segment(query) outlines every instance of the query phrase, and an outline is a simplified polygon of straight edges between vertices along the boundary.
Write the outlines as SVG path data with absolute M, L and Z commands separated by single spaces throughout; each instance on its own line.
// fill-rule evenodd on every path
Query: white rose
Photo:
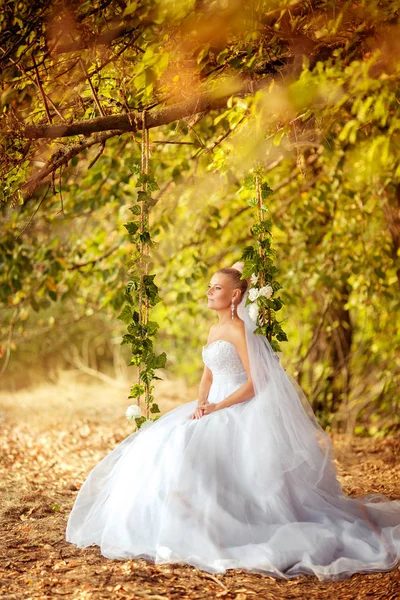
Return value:
M 258 307 L 257 303 L 253 302 L 255 303 L 250 304 L 248 309 L 249 315 L 251 319 L 254 323 L 257 323 L 258 313 Z
M 135 404 L 133 404 L 128 407 L 125 413 L 125 415 L 128 420 L 132 420 L 134 418 L 140 417 L 141 415 L 141 409 L 139 405 Z
M 252 285 L 254 285 L 258 282 L 259 276 L 254 273 L 251 276 L 250 280 Z
M 259 291 L 259 295 L 262 296 L 266 297 L 268 299 L 272 296 L 273 290 L 273 289 L 269 284 L 267 285 L 262 287 Z
M 258 288 L 251 288 L 248 295 L 249 299 L 253 302 L 257 299 L 259 295 L 259 291 Z

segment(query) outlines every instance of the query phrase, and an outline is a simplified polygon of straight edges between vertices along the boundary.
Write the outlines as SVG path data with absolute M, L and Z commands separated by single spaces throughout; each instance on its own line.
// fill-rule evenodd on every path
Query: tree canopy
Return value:
M 152 309 L 161 325 L 159 340 L 173 364 L 182 365 L 185 356 L 198 370 L 199 358 L 194 352 L 204 335 L 206 314 L 204 280 L 212 270 L 237 259 L 249 241 L 254 215 L 247 201 L 252 194 L 243 181 L 260 164 L 274 193 L 268 200 L 287 321 L 286 359 L 317 410 L 330 422 L 334 417 L 373 433 L 396 422 L 400 368 L 398 319 L 400 274 L 399 31 L 399 4 L 398 0 L 214 1 L 56 1 L 6 1 L 0 15 L 0 48 L 2 69 L 0 167 L 2 172 L 0 261 L 1 349 L 4 370 L 11 356 L 33 331 L 56 344 L 59 328 L 100 312 L 112 319 L 122 306 L 129 269 L 136 260 L 124 228 L 130 206 L 137 201 L 143 120 L 150 131 L 150 179 L 156 182 L 149 228 L 155 244 L 150 252 L 163 300 Z

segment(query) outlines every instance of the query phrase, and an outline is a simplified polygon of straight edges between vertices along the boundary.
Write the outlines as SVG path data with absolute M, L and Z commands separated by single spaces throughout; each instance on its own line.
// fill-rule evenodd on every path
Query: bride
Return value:
M 228 569 L 242 569 L 288 579 L 301 574 L 313 574 L 320 580 L 339 580 L 358 572 L 390 571 L 400 561 L 400 500 L 392 501 L 378 493 L 354 499 L 345 495 L 337 479 L 330 439 L 318 423 L 308 402 L 296 381 L 285 372 L 266 338 L 255 333 L 246 305 L 248 281 L 241 278 L 241 263 L 232 267 L 218 270 L 211 278 L 207 294 L 208 307 L 218 314 L 219 322 L 211 327 L 206 345 L 202 349 L 204 371 L 200 382 L 198 399 L 179 406 L 127 437 L 90 472 L 78 494 L 68 520 L 66 540 L 82 548 L 96 543 L 105 557 L 119 559 L 142 557 L 158 563 L 182 562 L 212 573 L 223 573 Z

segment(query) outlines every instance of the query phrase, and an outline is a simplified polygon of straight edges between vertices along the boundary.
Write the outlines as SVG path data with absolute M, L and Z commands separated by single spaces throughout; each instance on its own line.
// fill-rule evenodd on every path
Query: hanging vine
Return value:
M 250 289 L 246 303 L 249 307 L 250 316 L 257 326 L 255 333 L 266 336 L 275 352 L 282 351 L 278 341 L 288 341 L 287 336 L 276 317 L 276 313 L 282 308 L 284 301 L 274 295 L 283 286 L 275 279 L 279 270 L 274 264 L 275 252 L 272 247 L 272 220 L 267 216 L 268 210 L 265 200 L 273 194 L 273 190 L 269 187 L 268 183 L 263 181 L 264 171 L 262 167 L 256 167 L 252 175 L 245 178 L 243 186 L 246 190 L 254 190 L 256 196 L 248 200 L 249 206 L 256 208 L 256 222 L 251 226 L 250 231 L 256 242 L 256 247 L 248 246 L 243 250 L 242 258 L 244 262 L 243 277 L 250 277 L 252 285 Z
M 154 399 L 152 381 L 162 379 L 155 375 L 155 370 L 166 366 L 166 353 L 155 354 L 153 348 L 155 335 L 159 327 L 158 323 L 149 320 L 150 309 L 161 300 L 157 286 L 154 282 L 155 274 L 149 273 L 152 262 L 149 252 L 154 243 L 150 235 L 150 209 L 153 204 L 151 192 L 158 188 L 156 181 L 149 173 L 149 158 L 150 152 L 149 131 L 146 125 L 146 111 L 142 112 L 142 132 L 141 161 L 140 170 L 137 165 L 134 170 L 139 176 L 135 186 L 139 188 L 137 195 L 137 203 L 129 208 L 135 218 L 124 225 L 135 248 L 131 256 L 129 274 L 131 278 L 128 282 L 124 295 L 125 304 L 118 318 L 127 324 L 128 333 L 124 335 L 121 344 L 131 344 L 132 356 L 129 364 L 138 367 L 138 381 L 131 388 L 129 398 L 137 398 L 136 406 L 130 407 L 130 418 L 134 418 L 138 429 L 147 421 L 153 421 L 160 417 L 160 410 Z M 144 398 L 145 414 L 142 414 L 141 399 Z M 158 415 L 151 419 L 150 414 Z

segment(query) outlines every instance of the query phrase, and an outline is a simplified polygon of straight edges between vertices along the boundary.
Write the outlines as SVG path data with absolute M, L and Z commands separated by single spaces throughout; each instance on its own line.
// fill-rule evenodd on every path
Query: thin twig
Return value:
M 59 181 L 59 190 L 61 206 L 61 210 L 56 213 L 62 212 L 64 216 L 65 217 L 63 201 L 62 192 L 62 166 L 60 166 Z
M 15 238 L 15 239 L 19 239 L 19 238 L 29 226 L 39 209 L 41 205 L 44 201 L 46 197 L 51 186 L 51 184 L 49 184 L 47 189 L 44 195 L 40 201 L 36 209 L 32 215 L 28 222 L 25 226 Z
M 110 255 L 120 247 L 119 245 L 118 245 L 111 248 L 102 255 L 101 256 L 83 263 L 75 263 L 68 267 L 66 270 L 75 270 L 90 265 L 94 266 L 93 265 L 102 260 Z
M 236 128 L 231 128 L 229 129 L 217 140 L 208 148 L 206 149 L 206 153 L 210 153 L 211 152 L 228 137 L 231 133 L 235 131 L 238 125 L 239 125 L 244 121 L 245 117 L 244 115 L 238 122 L 235 127 Z
M 102 141 L 100 145 L 100 149 L 98 153 L 88 166 L 88 171 L 91 167 L 95 166 L 94 165 L 100 157 L 103 152 L 105 148 L 105 141 Z
M 19 313 L 19 308 L 17 307 L 14 311 L 9 326 L 8 331 L 8 335 L 6 345 L 6 353 L 5 360 L 3 364 L 0 373 L 0 377 L 4 374 L 8 366 L 10 358 L 11 352 L 11 345 L 13 334 L 14 327 Z
M 156 143 L 161 144 L 167 144 L 186 145 L 197 145 L 193 142 L 188 142 L 174 141 L 156 140 L 152 140 L 152 144 Z
M 34 53 L 32 53 L 32 59 L 35 72 L 36 76 L 37 85 L 39 89 L 42 99 L 47 116 L 50 125 L 52 122 L 52 120 L 50 112 L 48 107 L 46 95 L 45 95 L 42 84 L 40 78 L 38 69 L 35 60 Z
M 202 572 L 202 576 L 210 579 L 214 581 L 219 585 L 225 590 L 228 590 L 228 587 L 223 584 L 219 579 L 211 574 L 204 572 Z
M 80 63 L 83 71 L 88 81 L 94 100 L 97 107 L 99 111 L 101 116 L 104 117 L 106 116 L 101 105 L 94 87 L 93 85 L 90 77 L 83 60 L 81 59 L 80 58 Z

